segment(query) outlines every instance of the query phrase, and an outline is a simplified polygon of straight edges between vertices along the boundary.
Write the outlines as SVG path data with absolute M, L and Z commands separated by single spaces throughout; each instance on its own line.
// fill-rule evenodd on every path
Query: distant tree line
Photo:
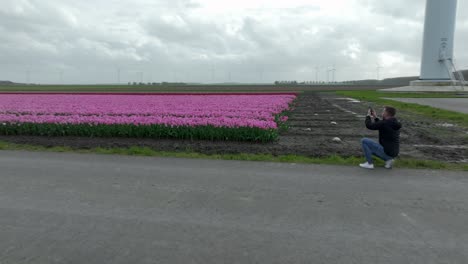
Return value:
M 159 83 L 155 82 L 150 82 L 146 83 L 142 82 L 128 82 L 128 85 L 139 86 L 182 86 L 187 85 L 187 83 L 179 82 L 163 82 Z
M 344 82 L 333 82 L 315 81 L 305 81 L 301 82 L 295 81 L 275 81 L 274 83 L 275 85 L 288 86 L 292 86 L 311 85 L 322 85 L 337 84 L 341 84 Z

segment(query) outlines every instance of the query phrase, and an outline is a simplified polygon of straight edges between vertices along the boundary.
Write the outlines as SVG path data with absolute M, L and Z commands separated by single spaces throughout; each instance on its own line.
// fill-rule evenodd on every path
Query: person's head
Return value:
M 382 116 L 384 120 L 385 119 L 392 118 L 396 116 L 396 112 L 397 112 L 395 108 L 390 106 L 385 106 L 383 110 Z

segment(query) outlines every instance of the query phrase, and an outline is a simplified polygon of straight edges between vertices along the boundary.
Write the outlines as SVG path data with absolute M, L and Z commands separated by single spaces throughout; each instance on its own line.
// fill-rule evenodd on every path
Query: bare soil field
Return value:
M 322 157 L 334 155 L 349 156 L 361 156 L 360 139 L 366 137 L 377 139 L 377 131 L 370 131 L 365 128 L 364 121 L 368 106 L 367 102 L 362 102 L 338 96 L 333 93 L 324 93 L 306 92 L 301 94 L 296 102 L 295 110 L 291 113 L 289 121 L 290 129 L 282 133 L 278 141 L 264 144 L 240 142 L 171 140 L 165 139 L 111 138 L 50 137 L 26 136 L 0 136 L 0 140 L 14 143 L 47 146 L 68 146 L 74 148 L 86 149 L 100 147 L 106 148 L 117 147 L 146 146 L 161 151 L 185 151 L 198 152 L 206 154 L 233 153 L 246 153 L 284 155 L 292 154 L 316 157 Z M 399 109 L 398 117 L 403 124 L 401 135 L 401 156 L 421 159 L 447 161 L 452 162 L 468 162 L 468 128 L 433 120 L 407 112 L 403 109 Z M 333 142 L 334 137 L 340 138 L 342 142 Z M 376 110 L 380 107 L 373 105 Z

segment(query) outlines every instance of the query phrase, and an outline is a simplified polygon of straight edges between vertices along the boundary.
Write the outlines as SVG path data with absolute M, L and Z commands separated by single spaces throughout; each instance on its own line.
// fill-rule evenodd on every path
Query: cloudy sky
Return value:
M 275 80 L 315 80 L 318 66 L 318 80 L 327 81 L 327 68 L 336 67 L 336 80 L 377 78 L 377 65 L 381 65 L 380 77 L 418 75 L 423 28 L 425 0 L 239 0 L 233 1 L 209 0 L 1 0 L 0 11 L 0 80 L 41 83 L 117 83 L 120 77 L 120 83 L 138 81 L 150 82 L 171 81 L 200 82 L 271 82 Z M 468 12 L 463 14 L 460 10 L 468 10 L 468 0 L 459 0 L 455 52 L 459 67 L 468 68 Z

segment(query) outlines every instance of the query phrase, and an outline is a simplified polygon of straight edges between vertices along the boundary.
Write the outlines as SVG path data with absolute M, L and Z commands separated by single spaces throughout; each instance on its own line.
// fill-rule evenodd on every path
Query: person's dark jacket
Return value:
M 367 128 L 371 130 L 379 130 L 379 142 L 383 147 L 385 153 L 391 157 L 396 157 L 399 155 L 400 135 L 400 130 L 402 126 L 400 122 L 396 118 L 392 118 L 381 120 L 377 118 L 372 122 L 371 116 L 367 116 L 365 123 Z

